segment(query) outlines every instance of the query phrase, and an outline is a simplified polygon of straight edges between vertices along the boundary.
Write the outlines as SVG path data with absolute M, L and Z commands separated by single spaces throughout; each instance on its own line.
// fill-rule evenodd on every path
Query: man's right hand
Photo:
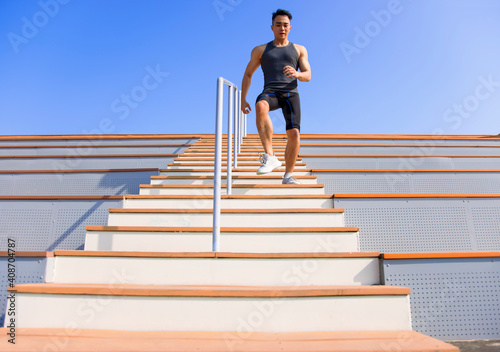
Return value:
M 252 110 L 250 105 L 246 100 L 242 100 L 241 103 L 241 109 L 244 114 L 247 114 L 251 112 Z

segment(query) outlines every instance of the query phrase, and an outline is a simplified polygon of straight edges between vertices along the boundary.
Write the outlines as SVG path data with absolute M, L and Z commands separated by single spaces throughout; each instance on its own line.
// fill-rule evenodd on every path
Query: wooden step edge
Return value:
M 499 198 L 500 194 L 335 194 L 333 198 L 342 199 L 347 199 L 370 198 L 383 198 L 388 199 L 392 198 L 401 199 L 408 199 L 431 198 L 441 198 L 445 199 L 454 198 Z
M 121 195 L 67 195 L 69 196 L 59 195 L 36 196 L 28 195 L 15 195 L 13 196 L 0 196 L 0 200 L 123 200 L 125 196 Z
M 55 346 L 60 340 L 64 341 L 64 352 L 73 352 L 89 351 L 100 352 L 109 352 L 111 345 L 114 352 L 127 352 L 132 351 L 155 352 L 166 351 L 166 346 L 175 346 L 175 352 L 190 352 L 194 351 L 209 352 L 217 351 L 224 352 L 244 351 L 289 352 L 385 352 L 389 351 L 410 352 L 459 352 L 459 348 L 449 344 L 414 331 L 334 331 L 281 333 L 249 332 L 244 333 L 225 331 L 218 332 L 202 331 L 129 331 L 52 328 L 17 328 L 16 332 L 18 339 L 16 347 L 7 342 L 10 328 L 0 328 L 0 334 L 7 337 L 0 343 L 0 351 L 18 351 L 29 352 L 40 351 L 40 346 Z
M 354 233 L 359 232 L 359 227 L 221 227 L 220 229 L 221 233 Z M 176 233 L 207 233 L 212 234 L 214 228 L 210 227 L 164 227 L 142 226 L 86 226 L 86 231 L 91 232 L 134 232 L 163 233 L 167 232 Z
M 332 199 L 335 197 L 332 195 L 315 194 L 307 195 L 228 195 L 222 194 L 220 199 Z M 124 199 L 213 199 L 213 195 L 126 195 Z
M 500 169 L 311 169 L 311 172 L 316 173 L 374 173 L 468 173 L 472 172 L 485 173 L 499 173 Z
M 182 162 L 179 162 L 175 163 L 167 163 L 167 166 L 212 166 L 215 164 L 213 163 L 204 163 L 200 162 L 198 163 Z M 238 165 L 241 166 L 258 166 L 262 165 L 261 163 L 257 162 L 239 162 Z M 306 166 L 306 163 L 303 163 L 299 162 L 294 165 L 296 166 Z M 227 163 L 222 163 L 222 165 L 226 164 Z
M 171 157 L 172 158 L 179 157 L 180 154 L 117 154 L 95 155 L 72 155 L 63 154 L 59 155 L 14 155 L 0 156 L 0 159 L 45 159 L 49 158 L 58 159 L 71 159 L 92 158 L 133 158 L 137 157 L 142 158 L 147 158 L 156 157 L 167 158 Z
M 393 260 L 406 259 L 450 259 L 457 258 L 455 259 L 466 258 L 496 258 L 500 257 L 500 251 L 492 251 L 488 252 L 449 252 L 413 253 L 385 253 L 381 255 L 381 259 L 389 259 Z
M 75 145 L 22 145 L 0 146 L 0 149 L 42 149 L 46 148 L 49 149 L 58 148 L 67 149 L 71 148 L 76 149 L 83 149 L 116 148 L 129 148 L 164 147 L 187 147 L 196 145 L 192 143 L 184 144 L 108 144 L 96 144 L 89 141 L 87 144 Z
M 299 184 L 297 185 L 293 184 L 232 184 L 232 189 L 239 188 L 253 188 L 251 189 L 260 188 L 264 189 L 269 188 L 317 188 L 324 188 L 324 184 Z M 167 189 L 171 188 L 176 189 L 184 188 L 193 189 L 212 189 L 215 187 L 209 184 L 207 185 L 193 185 L 189 184 L 183 185 L 159 184 L 142 184 L 138 187 L 146 189 L 149 188 L 162 188 Z M 227 188 L 227 184 L 222 184 L 221 187 L 223 188 Z
M 222 252 L 143 252 L 121 251 L 97 251 L 75 250 L 56 250 L 53 256 L 90 257 L 127 257 L 150 258 L 240 258 L 263 259 L 288 259 L 317 258 L 380 258 L 380 252 L 328 252 L 322 252 L 284 253 L 244 253 Z
M 12 257 L 16 258 L 21 257 L 35 257 L 39 258 L 48 257 L 52 257 L 54 256 L 54 252 L 46 251 L 20 251 L 16 250 L 11 252 L 7 251 L 0 251 L 0 257 Z
M 500 136 L 496 135 L 446 135 L 424 134 L 301 134 L 301 140 L 308 139 L 346 139 L 377 140 L 429 140 L 433 141 L 456 140 L 472 140 L 481 141 L 500 140 Z M 247 136 L 254 137 L 249 135 Z
M 410 295 L 410 288 L 405 287 L 376 285 L 370 286 L 352 286 L 348 285 L 324 286 L 229 286 L 207 285 L 145 285 L 123 284 L 88 284 L 41 283 L 37 284 L 21 284 L 9 289 L 9 292 L 41 294 L 93 295 L 116 296 L 176 297 L 233 297 L 266 298 L 326 297 L 365 296 L 389 296 Z
M 343 214 L 345 209 L 339 208 L 293 208 L 277 209 L 272 208 L 268 209 L 221 209 L 221 214 L 319 214 Z M 115 213 L 130 214 L 134 213 L 151 214 L 213 214 L 213 209 L 177 209 L 179 208 L 171 209 L 149 209 L 139 208 L 135 209 L 131 208 L 108 208 L 109 213 Z
M 429 158 L 500 158 L 500 155 L 436 155 L 430 155 L 422 153 L 423 154 L 411 154 L 407 155 L 401 154 L 395 154 L 391 155 L 387 154 L 342 154 L 331 155 L 321 154 L 310 154 L 312 155 L 299 154 L 299 157 L 304 158 L 418 158 L 422 157 Z
M 214 172 L 214 169 L 186 168 L 184 169 L 160 169 L 157 171 L 167 173 L 174 172 Z M 252 169 L 248 169 L 250 168 L 245 169 L 239 168 L 234 168 L 233 167 L 232 172 L 256 172 L 258 168 Z M 309 169 L 303 168 L 305 169 L 300 169 L 294 170 L 297 172 L 311 172 L 312 170 L 313 169 Z M 274 170 L 273 173 L 280 172 L 284 172 L 286 168 L 282 167 Z M 227 172 L 227 168 L 223 168 L 222 167 L 221 172 Z
M 0 170 L 0 174 L 64 174 L 69 173 L 67 174 L 80 173 L 99 173 L 122 172 L 159 172 L 159 168 L 134 168 L 132 169 L 70 169 L 66 170 L 62 169 L 44 170 Z
M 184 161 L 188 162 L 195 161 L 211 161 L 215 160 L 214 158 L 210 157 L 198 157 L 181 155 L 181 156 L 174 158 L 174 162 Z M 257 157 L 248 157 L 242 156 L 244 157 L 238 157 L 238 162 L 257 161 L 260 159 Z M 285 161 L 285 157 L 278 157 L 278 160 L 283 161 Z M 296 161 L 298 162 L 302 162 L 302 158 L 297 158 Z M 222 162 L 227 162 L 227 158 L 222 158 Z M 234 163 L 234 157 L 232 160 L 233 160 Z
M 500 147 L 500 145 L 486 144 L 347 144 L 343 143 L 339 144 L 334 144 L 308 143 L 301 143 L 300 147 L 367 147 L 372 148 L 372 147 L 395 148 L 400 147 L 419 148 L 423 153 L 426 149 L 433 148 L 469 148 L 496 147 Z
M 151 176 L 151 180 L 213 180 L 215 176 Z M 274 180 L 281 180 L 283 177 L 279 175 L 232 175 L 232 179 L 246 179 L 253 180 L 257 179 Z M 302 176 L 298 175 L 293 177 L 297 179 L 306 179 L 310 180 L 317 179 L 317 176 L 313 175 L 306 175 Z M 227 176 L 223 175 L 225 176 L 221 176 L 222 179 L 227 179 Z
M 20 135 L 0 136 L 0 141 L 15 141 L 28 140 L 32 141 L 55 140 L 82 140 L 88 142 L 95 140 L 123 140 L 146 139 L 201 139 L 199 138 L 214 136 L 207 134 L 90 134 L 86 135 L 78 134 L 72 134 L 68 135 Z

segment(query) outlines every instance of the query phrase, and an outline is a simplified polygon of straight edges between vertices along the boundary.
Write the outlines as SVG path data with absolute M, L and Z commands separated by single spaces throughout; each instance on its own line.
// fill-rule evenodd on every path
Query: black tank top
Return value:
M 290 41 L 287 46 L 279 47 L 275 46 L 272 41 L 267 44 L 261 58 L 261 65 L 264 75 L 264 89 L 271 89 L 290 92 L 297 91 L 297 79 L 292 77 L 287 77 L 283 72 L 283 68 L 286 66 L 290 66 L 297 70 L 298 68 L 299 55 L 294 45 Z

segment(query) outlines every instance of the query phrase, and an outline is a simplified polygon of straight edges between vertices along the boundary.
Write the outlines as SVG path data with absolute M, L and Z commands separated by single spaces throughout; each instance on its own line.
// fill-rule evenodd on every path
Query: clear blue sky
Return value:
M 171 133 L 214 133 L 216 77 L 222 76 L 239 85 L 253 47 L 274 39 L 270 28 L 272 12 L 279 8 L 286 8 L 294 15 L 289 40 L 307 47 L 312 70 L 312 81 L 299 84 L 302 106 L 302 133 L 321 133 L 499 134 L 500 127 L 500 0 L 315 0 L 307 1 L 237 0 L 0 0 L 0 134 Z M 254 76 L 248 99 L 252 104 L 262 89 L 263 80 L 260 68 Z M 281 112 L 272 112 L 271 116 L 277 133 L 285 132 Z M 249 132 L 255 133 L 255 116 L 253 112 L 248 119 Z

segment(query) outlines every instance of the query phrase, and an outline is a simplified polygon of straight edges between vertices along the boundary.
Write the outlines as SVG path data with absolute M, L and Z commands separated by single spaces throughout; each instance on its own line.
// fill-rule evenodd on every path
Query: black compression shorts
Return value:
M 266 89 L 257 97 L 256 102 L 263 100 L 267 101 L 269 105 L 270 111 L 274 111 L 281 107 L 286 123 L 286 130 L 297 128 L 300 132 L 300 120 L 301 116 L 300 111 L 300 100 L 298 92 L 289 92 L 277 91 L 270 89 Z

